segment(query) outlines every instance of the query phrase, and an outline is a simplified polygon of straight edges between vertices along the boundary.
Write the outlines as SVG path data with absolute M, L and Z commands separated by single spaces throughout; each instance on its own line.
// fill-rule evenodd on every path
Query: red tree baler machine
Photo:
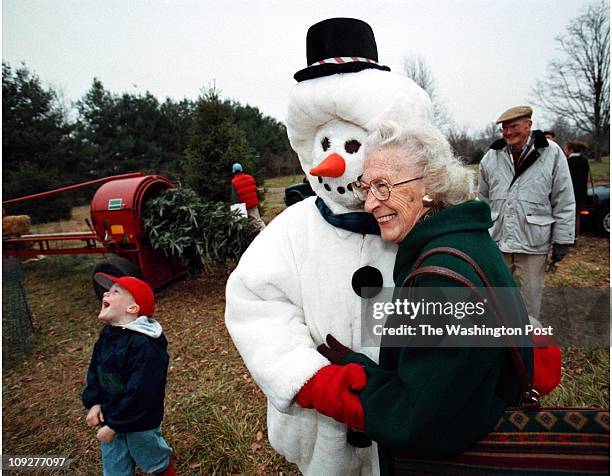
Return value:
M 156 197 L 165 190 L 175 186 L 163 176 L 133 173 L 104 178 L 24 197 L 4 201 L 3 206 L 28 200 L 38 199 L 70 191 L 101 184 L 92 199 L 90 210 L 91 222 L 86 221 L 90 231 L 23 235 L 15 238 L 3 238 L 3 253 L 15 255 L 23 259 L 31 258 L 39 255 L 62 254 L 113 254 L 96 265 L 92 273 L 102 272 L 117 276 L 129 275 L 140 277 L 149 283 L 153 289 L 157 289 L 186 274 L 186 270 L 179 257 L 166 257 L 163 253 L 152 248 L 143 227 L 142 214 L 148 200 Z M 103 294 L 101 289 L 94 281 L 94 288 L 99 297 Z

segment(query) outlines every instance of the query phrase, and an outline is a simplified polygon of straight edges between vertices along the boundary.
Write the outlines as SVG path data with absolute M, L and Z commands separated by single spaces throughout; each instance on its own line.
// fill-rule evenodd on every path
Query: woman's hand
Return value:
M 319 345 L 317 348 L 318 352 L 324 356 L 333 364 L 339 364 L 341 360 L 349 354 L 354 352 L 353 350 L 345 346 L 338 341 L 329 333 L 326 337 L 327 346 L 324 344 Z

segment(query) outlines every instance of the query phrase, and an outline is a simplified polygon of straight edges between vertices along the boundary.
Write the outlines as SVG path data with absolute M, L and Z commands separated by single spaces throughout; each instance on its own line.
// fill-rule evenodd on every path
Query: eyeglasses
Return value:
M 421 176 L 418 177 L 409 179 L 394 183 L 390 183 L 383 179 L 375 179 L 368 184 L 359 179 L 350 184 L 352 189 L 353 194 L 358 200 L 365 201 L 367 197 L 368 191 L 371 191 L 374 197 L 381 201 L 385 201 L 390 198 L 391 192 L 394 187 L 424 178 Z

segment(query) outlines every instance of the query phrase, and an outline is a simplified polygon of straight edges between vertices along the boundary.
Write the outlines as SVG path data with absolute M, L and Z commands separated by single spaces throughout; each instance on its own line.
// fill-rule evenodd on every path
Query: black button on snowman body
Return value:
M 363 266 L 353 273 L 351 285 L 355 293 L 364 299 L 371 299 L 380 293 L 383 285 L 383 277 L 381 271 L 374 267 L 370 266 Z

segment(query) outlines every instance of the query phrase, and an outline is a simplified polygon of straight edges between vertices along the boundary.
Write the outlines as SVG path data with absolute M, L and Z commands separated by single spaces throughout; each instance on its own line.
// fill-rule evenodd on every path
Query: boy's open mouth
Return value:
M 110 306 L 110 303 L 106 302 L 108 301 L 103 300 L 102 303 L 102 308 L 106 308 Z

